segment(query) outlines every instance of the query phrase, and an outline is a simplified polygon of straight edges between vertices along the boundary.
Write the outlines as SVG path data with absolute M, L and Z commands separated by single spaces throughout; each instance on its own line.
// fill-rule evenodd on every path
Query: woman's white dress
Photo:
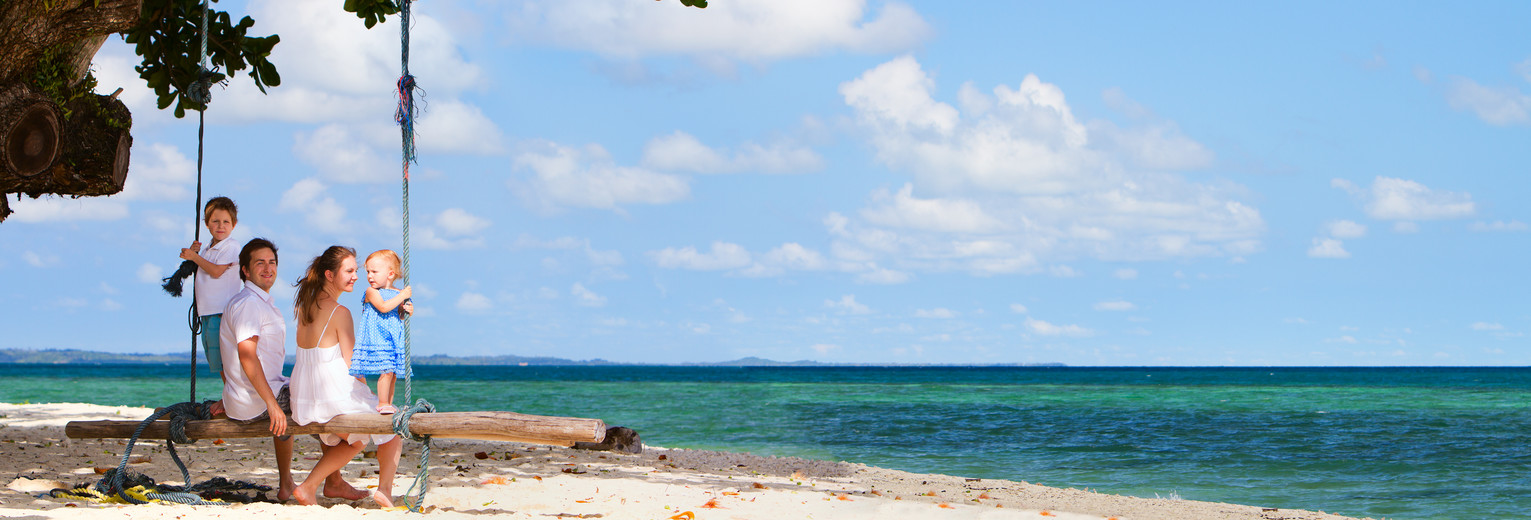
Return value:
M 366 383 L 348 374 L 349 368 L 336 343 L 327 347 L 304 348 L 299 346 L 290 382 L 292 416 L 295 422 L 301 425 L 328 421 L 337 415 L 350 414 L 377 414 L 378 397 L 370 391 Z M 383 444 L 392 440 L 396 436 L 389 434 L 351 434 L 352 441 L 369 440 L 375 444 Z M 330 446 L 338 445 L 342 440 L 335 434 L 320 434 L 321 441 Z M 319 337 L 323 338 L 329 323 L 328 317 Z M 330 314 L 331 319 L 339 305 Z

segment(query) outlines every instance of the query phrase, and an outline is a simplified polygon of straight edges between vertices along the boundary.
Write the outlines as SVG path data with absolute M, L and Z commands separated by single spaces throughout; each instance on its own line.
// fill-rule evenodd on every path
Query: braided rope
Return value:
M 410 25 L 410 7 L 413 0 L 398 0 L 401 23 L 401 75 L 397 84 L 399 104 L 394 117 L 401 129 L 402 169 L 402 253 L 401 266 L 407 278 L 410 271 L 410 245 L 409 170 L 411 162 L 417 162 L 414 134 L 414 121 L 418 113 L 414 98 L 414 91 L 417 87 L 415 78 L 409 73 Z M 405 492 L 406 497 L 413 496 L 413 500 L 406 499 L 406 505 L 409 511 L 418 513 L 423 512 L 423 501 L 428 487 L 429 459 L 431 447 L 430 436 L 417 436 L 410 432 L 408 425 L 410 418 L 417 412 L 434 413 L 436 408 L 425 399 L 420 398 L 408 409 L 397 412 L 394 417 L 394 431 L 402 437 L 422 443 L 421 455 L 415 480 Z M 405 314 L 401 316 L 403 323 L 403 339 L 405 359 L 405 402 L 412 400 L 411 314 Z
M 106 494 L 113 494 L 125 502 L 131 504 L 143 504 L 149 501 L 134 496 L 127 491 L 131 488 L 124 485 L 129 461 L 134 447 L 145 429 L 163 416 L 170 415 L 169 433 L 166 440 L 167 449 L 182 475 L 183 481 L 190 485 L 191 480 L 187 468 L 175 449 L 175 443 L 189 444 L 196 442 L 185 434 L 186 422 L 191 419 L 208 420 L 212 418 L 208 404 L 189 401 L 168 406 L 153 413 L 139 424 L 130 438 L 118 467 L 110 471 L 94 486 L 96 491 Z M 149 499 L 163 500 L 192 505 L 214 505 L 227 503 L 205 501 L 193 493 L 183 492 L 160 493 L 156 492 L 142 495 Z

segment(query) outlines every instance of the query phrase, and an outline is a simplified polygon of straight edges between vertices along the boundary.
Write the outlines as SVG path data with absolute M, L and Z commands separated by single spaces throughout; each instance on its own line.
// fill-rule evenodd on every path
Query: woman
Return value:
M 352 292 L 358 276 L 354 249 L 332 245 L 312 262 L 300 282 L 295 300 L 297 357 L 290 381 L 292 417 L 299 424 L 326 422 L 337 415 L 350 414 L 377 413 L 377 399 L 365 383 L 348 374 L 355 339 L 352 314 L 337 301 L 341 293 Z M 378 445 L 379 483 L 371 497 L 382 507 L 392 507 L 391 490 L 403 442 L 395 435 L 338 434 L 321 434 L 321 441 L 330 446 L 306 479 L 292 493 L 302 505 L 317 505 L 318 486 L 329 476 L 336 473 L 361 451 L 369 440 Z

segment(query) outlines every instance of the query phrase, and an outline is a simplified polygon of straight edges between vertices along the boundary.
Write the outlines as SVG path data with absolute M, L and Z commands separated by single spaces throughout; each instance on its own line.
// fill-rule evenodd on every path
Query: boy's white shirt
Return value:
M 195 293 L 198 316 L 205 316 L 224 313 L 224 309 L 231 298 L 241 290 L 243 283 L 240 279 L 238 268 L 239 253 L 245 243 L 232 236 L 216 243 L 206 245 L 200 253 L 203 258 L 215 265 L 229 265 L 221 277 L 215 278 L 202 269 L 198 269 L 195 280 Z

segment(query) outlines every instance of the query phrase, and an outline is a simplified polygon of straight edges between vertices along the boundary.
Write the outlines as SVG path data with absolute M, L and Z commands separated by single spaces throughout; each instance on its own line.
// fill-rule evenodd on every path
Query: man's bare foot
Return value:
M 298 487 L 292 491 L 292 495 L 300 505 L 318 505 L 317 498 L 313 495 L 313 491 Z
M 392 508 L 394 506 L 389 496 L 379 491 L 371 491 L 371 497 L 381 508 Z
M 353 487 L 348 483 L 338 479 L 332 479 L 341 482 L 337 485 L 333 484 L 327 480 L 324 487 L 323 496 L 330 498 L 336 498 L 353 501 L 367 498 L 370 496 L 367 491 L 359 490 Z
M 295 486 L 291 481 L 280 483 L 276 499 L 281 502 L 285 502 L 292 498 L 295 488 Z
M 208 405 L 209 414 L 215 417 L 220 415 L 224 415 L 226 410 L 221 400 L 210 403 L 212 404 Z

